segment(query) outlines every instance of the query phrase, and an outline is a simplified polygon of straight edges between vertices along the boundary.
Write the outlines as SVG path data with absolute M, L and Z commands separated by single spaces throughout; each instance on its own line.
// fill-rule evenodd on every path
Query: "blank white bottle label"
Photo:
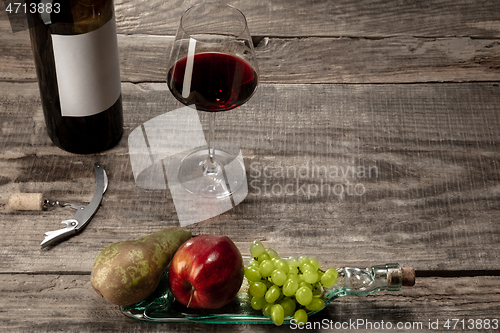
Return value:
M 121 89 L 115 16 L 103 26 L 88 33 L 77 35 L 52 35 L 52 39 L 62 116 L 75 117 L 90 116 L 105 111 L 115 103 L 121 94 Z

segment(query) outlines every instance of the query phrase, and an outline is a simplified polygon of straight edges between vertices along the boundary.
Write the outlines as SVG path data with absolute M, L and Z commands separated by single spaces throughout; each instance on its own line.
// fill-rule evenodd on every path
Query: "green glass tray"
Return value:
M 175 300 L 168 287 L 168 272 L 165 271 L 155 292 L 143 301 L 132 305 L 120 308 L 121 312 L 126 316 L 136 320 L 154 323 L 209 323 L 232 324 L 238 323 L 245 324 L 273 324 L 271 319 L 262 315 L 262 311 L 253 310 L 250 304 L 251 297 L 248 292 L 248 281 L 244 279 L 241 289 L 233 300 L 223 307 L 215 310 L 203 310 L 187 308 Z M 324 290 L 322 298 L 327 305 L 337 298 L 346 295 L 366 295 L 383 290 L 396 291 L 401 289 L 403 279 L 400 264 L 387 264 L 363 268 L 352 268 L 348 267 L 338 268 L 339 278 L 333 287 Z M 293 317 L 286 317 L 284 323 L 288 324 Z M 311 316 L 320 311 L 307 313 Z M 249 258 L 245 257 L 247 263 Z

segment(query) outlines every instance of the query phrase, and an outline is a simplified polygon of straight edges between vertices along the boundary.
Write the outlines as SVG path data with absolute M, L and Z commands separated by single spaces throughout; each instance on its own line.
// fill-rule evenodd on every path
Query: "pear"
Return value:
M 123 306 L 134 304 L 148 297 L 157 287 L 162 274 L 171 261 L 173 256 L 179 247 L 193 236 L 189 230 L 179 227 L 172 227 L 142 237 L 136 240 L 113 243 L 104 248 L 95 261 L 91 275 L 91 284 L 96 293 L 112 304 Z

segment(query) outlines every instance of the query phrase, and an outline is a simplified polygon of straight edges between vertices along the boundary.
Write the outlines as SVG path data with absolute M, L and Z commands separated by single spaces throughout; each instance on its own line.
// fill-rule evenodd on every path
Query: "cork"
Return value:
M 403 267 L 401 268 L 402 276 L 402 286 L 414 286 L 415 284 L 415 270 L 412 268 L 407 267 Z
M 43 200 L 42 193 L 18 193 L 10 195 L 9 199 L 8 204 L 11 210 L 17 211 L 38 210 L 43 210 Z

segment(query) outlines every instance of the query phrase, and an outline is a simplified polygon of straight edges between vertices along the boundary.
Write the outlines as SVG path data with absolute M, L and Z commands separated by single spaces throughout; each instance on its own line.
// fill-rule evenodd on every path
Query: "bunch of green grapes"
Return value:
M 281 325 L 286 317 L 293 316 L 298 326 L 306 323 L 308 319 L 308 313 L 320 310 L 326 306 L 322 298 L 324 288 L 333 287 L 338 277 L 338 272 L 334 267 L 325 271 L 321 270 L 319 262 L 314 258 L 303 256 L 299 258 L 292 257 L 288 258 L 280 258 L 277 252 L 271 249 L 266 249 L 260 241 L 256 240 L 250 245 L 250 253 L 253 258 L 245 270 L 244 274 L 249 283 L 249 292 L 252 296 L 251 305 L 254 310 L 262 310 L 264 316 L 270 317 L 277 326 Z

